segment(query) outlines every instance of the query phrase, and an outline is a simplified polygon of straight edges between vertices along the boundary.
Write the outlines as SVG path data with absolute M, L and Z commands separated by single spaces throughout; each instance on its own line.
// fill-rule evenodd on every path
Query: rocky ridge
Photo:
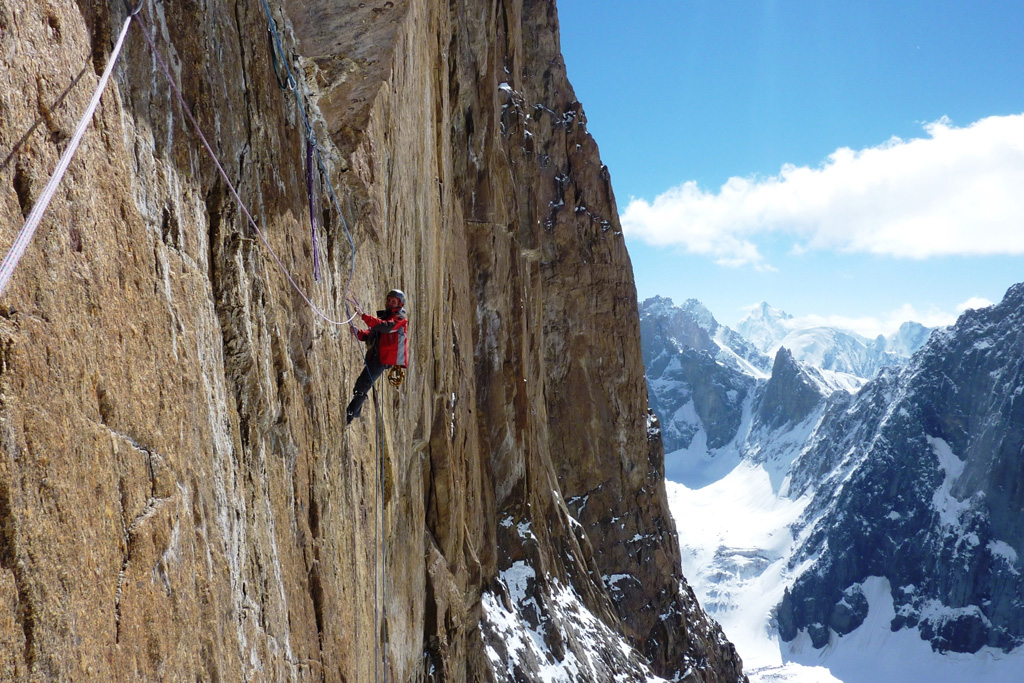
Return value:
M 780 348 L 772 360 L 735 332 L 719 324 L 705 307 L 694 299 L 676 307 L 668 298 L 655 297 L 641 303 L 641 336 L 651 407 L 660 418 L 662 435 L 668 453 L 692 449 L 694 453 L 706 453 L 726 449 L 738 453 L 758 448 L 759 435 L 799 422 L 821 406 L 830 395 L 845 385 L 829 373 L 796 360 L 787 348 Z
M 331 317 L 343 321 L 348 287 L 369 307 L 390 286 L 406 289 L 413 328 L 412 368 L 401 389 L 380 384 L 378 412 L 345 429 L 344 405 L 362 359 L 346 330 L 319 320 L 269 258 L 185 121 L 137 26 L 132 28 L 110 87 L 32 246 L 0 303 L 0 679 L 371 680 L 382 665 L 394 680 L 531 680 L 556 667 L 570 680 L 742 681 L 737 653 L 698 606 L 681 575 L 674 525 L 666 507 L 661 442 L 648 417 L 635 292 L 610 183 L 560 60 L 555 3 L 404 0 L 270 3 L 285 54 L 271 54 L 261 2 L 161 3 L 144 0 L 140 15 L 244 201 L 299 285 Z M 46 181 L 107 60 L 126 10 L 118 3 L 14 0 L 0 6 L 0 127 L 3 235 L 8 244 Z M 281 61 L 289 61 L 329 175 L 315 180 L 323 280 L 313 281 L 304 122 L 291 89 L 279 87 Z M 323 196 L 327 180 L 336 188 L 342 214 Z

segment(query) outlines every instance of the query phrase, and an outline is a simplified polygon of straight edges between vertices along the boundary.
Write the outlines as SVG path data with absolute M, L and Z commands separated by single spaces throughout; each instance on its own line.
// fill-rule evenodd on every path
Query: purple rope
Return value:
M 307 137 L 306 169 L 307 175 L 307 188 L 309 200 L 311 229 L 313 252 L 313 272 L 315 281 L 319 282 L 321 278 L 319 259 L 319 254 L 317 237 L 316 212 L 313 175 L 314 171 L 313 161 L 314 159 L 314 146 L 311 137 Z

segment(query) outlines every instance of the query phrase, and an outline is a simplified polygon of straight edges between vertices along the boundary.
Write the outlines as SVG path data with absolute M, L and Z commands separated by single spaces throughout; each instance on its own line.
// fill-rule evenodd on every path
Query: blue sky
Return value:
M 966 302 L 998 301 L 1010 285 L 1024 280 L 1024 7 L 1024 2 L 764 2 L 729 0 L 558 0 L 563 55 L 569 76 L 611 175 L 641 299 L 657 294 L 702 300 L 722 323 L 732 325 L 744 315 L 743 309 L 764 300 L 789 313 L 871 334 L 891 332 L 903 319 L 946 325 Z

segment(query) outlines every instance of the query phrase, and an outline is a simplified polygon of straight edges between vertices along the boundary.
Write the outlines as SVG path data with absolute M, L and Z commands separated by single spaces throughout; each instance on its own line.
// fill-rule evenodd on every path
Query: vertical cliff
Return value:
M 0 680 L 371 680 L 382 665 L 394 680 L 528 680 L 554 668 L 570 680 L 642 680 L 651 672 L 673 680 L 741 681 L 740 658 L 698 607 L 680 573 L 676 534 L 665 500 L 661 443 L 648 422 L 635 291 L 609 179 L 561 61 L 555 3 L 544 0 L 376 0 L 144 2 L 101 106 L 0 306 Z M 34 204 L 97 82 L 128 9 L 102 0 L 9 0 L 0 6 L 0 238 L 5 249 Z M 410 375 L 400 389 L 378 383 L 378 408 L 346 428 L 343 411 L 363 353 L 346 329 L 318 317 L 299 290 L 333 320 L 345 320 L 348 289 L 370 309 L 390 286 L 408 292 L 413 345 Z M 300 289 L 293 287 L 259 239 L 177 103 L 158 61 L 164 59 L 239 197 Z M 314 182 L 322 280 L 313 281 L 304 115 L 310 119 L 328 175 Z M 285 51 L 271 50 L 266 6 Z M 278 87 L 287 62 L 295 80 Z

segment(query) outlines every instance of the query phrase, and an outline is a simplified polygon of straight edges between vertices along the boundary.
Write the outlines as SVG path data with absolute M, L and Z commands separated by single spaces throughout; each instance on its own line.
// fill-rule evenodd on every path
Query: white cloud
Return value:
M 956 322 L 957 314 L 930 307 L 928 310 L 918 310 L 908 303 L 900 307 L 878 316 L 853 317 L 838 315 L 810 315 L 786 321 L 786 326 L 796 330 L 802 327 L 822 326 L 851 331 L 868 338 L 875 338 L 880 334 L 886 336 L 895 333 L 904 322 L 913 321 L 932 328 L 949 326 Z
M 983 297 L 972 297 L 957 306 L 956 310 L 961 313 L 968 310 L 985 308 L 991 306 L 995 303 Z
M 944 311 L 934 305 L 926 310 L 919 310 L 911 304 L 907 303 L 883 314 L 867 316 L 847 316 L 836 314 L 827 315 L 811 314 L 780 319 L 779 324 L 788 331 L 820 327 L 828 327 L 853 332 L 869 339 L 873 339 L 879 335 L 888 336 L 896 332 L 903 323 L 913 321 L 932 328 L 949 326 L 955 323 L 958 315 L 968 308 L 977 308 L 992 304 L 985 299 L 976 297 L 958 306 L 956 312 Z M 744 306 L 739 309 L 745 313 L 762 305 L 758 304 Z
M 928 137 L 906 140 L 894 138 L 880 146 L 857 151 L 845 148 L 837 150 L 818 168 L 784 166 L 778 175 L 767 178 L 732 178 L 716 193 L 707 192 L 691 181 L 665 192 L 651 202 L 633 198 L 620 217 L 626 235 L 656 246 L 681 246 L 692 253 L 706 255 L 724 265 L 770 268 L 758 246 L 758 240 L 788 235 L 795 253 L 811 250 L 833 250 L 920 259 L 948 255 L 1024 254 L 1024 114 L 1020 115 L 986 118 L 966 127 L 954 127 L 946 118 L 924 126 Z

